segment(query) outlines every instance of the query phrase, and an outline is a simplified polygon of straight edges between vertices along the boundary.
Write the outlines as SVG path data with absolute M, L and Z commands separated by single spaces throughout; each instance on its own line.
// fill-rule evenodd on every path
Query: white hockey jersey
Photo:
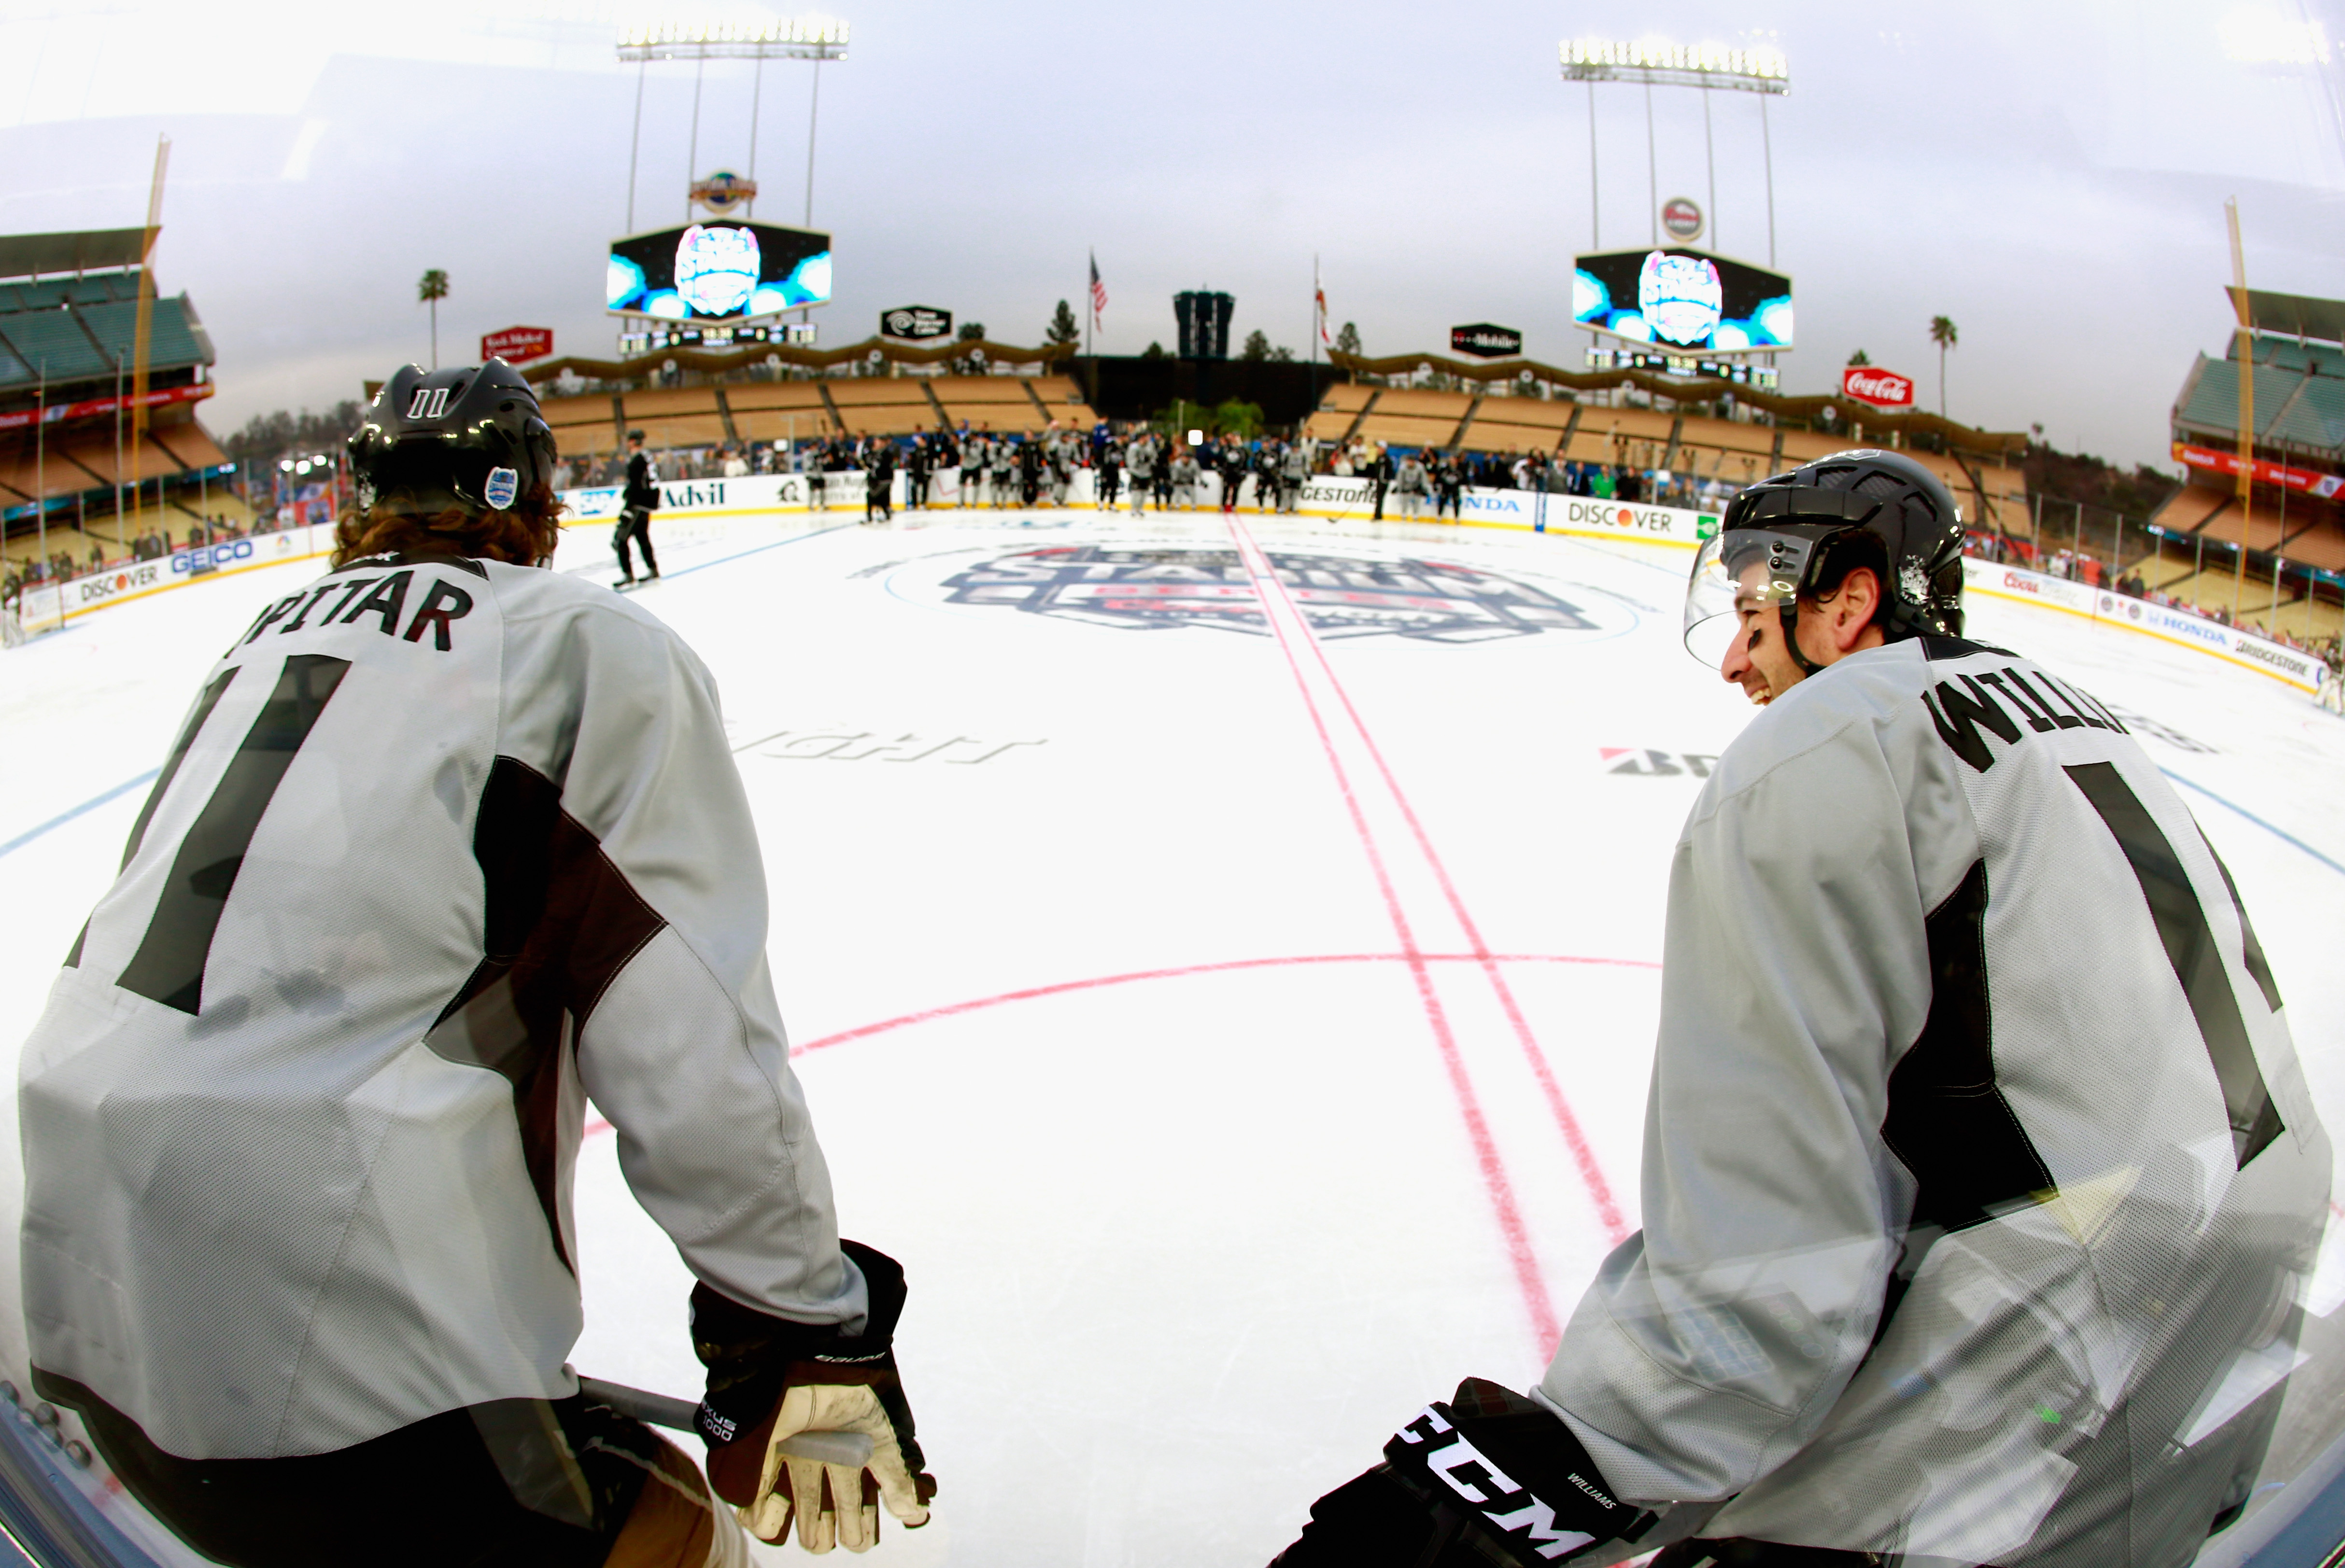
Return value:
M 387 556 L 360 561 L 271 605 L 209 673 L 133 832 L 119 877 L 91 916 L 22 1055 L 23 1284 L 35 1367 L 93 1389 L 168 1452 L 195 1459 L 328 1452 L 448 1410 L 506 1397 L 561 1398 L 576 1389 L 564 1360 L 582 1326 L 570 1181 L 588 1096 L 614 1127 L 624 1176 L 700 1280 L 744 1304 L 807 1322 L 847 1321 L 864 1312 L 864 1281 L 838 1250 L 828 1176 L 792 1072 L 766 966 L 763 865 L 708 673 L 668 628 L 617 594 L 553 572 L 475 560 Z
M 1718 763 L 1676 845 L 1667 924 L 1661 1020 L 1645 1133 L 1641 1232 L 1614 1252 L 1576 1310 L 1540 1389 L 1626 1498 L 1670 1511 L 1655 1541 L 1694 1534 L 1904 1554 L 1908 1562 L 2164 1568 L 2188 1563 L 2260 1465 L 2296 1337 L 2295 1300 L 2325 1223 L 2331 1155 L 2295 1057 L 2277 987 L 2227 871 L 2156 766 L 2105 706 L 2019 656 L 1967 642 L 1924 638 L 1857 654 L 1798 684 L 1760 715 Z

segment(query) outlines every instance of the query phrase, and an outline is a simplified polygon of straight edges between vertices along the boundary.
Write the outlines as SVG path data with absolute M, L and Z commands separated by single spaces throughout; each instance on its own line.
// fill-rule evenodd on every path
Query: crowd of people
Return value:
M 1064 506 L 1084 470 L 1091 473 L 1091 504 L 1100 510 L 1192 511 L 1203 505 L 1293 514 L 1314 476 L 1366 479 L 1374 488 L 1376 518 L 1457 520 L 1468 490 L 1527 491 L 1653 505 L 1720 510 L 1741 486 L 1715 473 L 1706 478 L 1649 462 L 1577 460 L 1544 450 L 1454 452 L 1355 438 L 1346 441 L 1226 432 L 1189 442 L 1184 432 L 1100 420 L 1086 431 L 1052 420 L 1043 432 L 996 431 L 983 423 L 898 435 L 844 436 L 670 450 L 657 454 L 661 480 L 681 481 L 787 473 L 809 476 L 809 503 L 821 509 L 862 507 L 868 522 L 891 519 L 898 472 L 907 509 Z M 2085 550 L 2045 550 L 1997 533 L 1973 532 L 1969 552 L 2233 623 L 2228 604 L 2199 605 L 2149 586 L 2138 563 L 2114 575 L 2100 559 Z M 12 604 L 24 588 L 119 566 L 122 558 L 93 541 L 86 563 L 59 550 L 47 560 L 11 560 L 0 578 L 0 599 Z M 182 541 L 161 530 L 129 541 L 128 560 L 158 559 L 178 550 L 273 531 L 279 521 L 265 512 L 248 530 L 221 516 L 191 525 Z M 558 489 L 623 483 L 626 455 L 569 459 L 557 471 Z M 2333 669 L 2345 669 L 2345 651 L 2337 636 L 2310 641 L 2258 624 L 2257 633 L 2324 657 Z M 1656 457 L 1623 445 L 1623 459 Z

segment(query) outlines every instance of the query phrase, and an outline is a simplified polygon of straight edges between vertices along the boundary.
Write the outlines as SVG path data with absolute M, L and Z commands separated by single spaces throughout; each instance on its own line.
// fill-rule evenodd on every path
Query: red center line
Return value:
M 1282 586 L 1250 535 L 1232 514 L 1228 520 L 1232 535 L 1263 603 L 1264 616 L 1278 643 L 1321 744 L 1412 975 L 1439 1054 L 1458 1105 L 1542 1354 L 1549 1353 L 1560 1338 L 1560 1329 L 1510 1180 L 1465 1067 L 1456 1036 L 1394 886 L 1386 864 L 1273 599 Z
M 1589 1141 L 1564 1097 L 1548 1061 L 1512 990 L 1496 962 L 1418 816 L 1328 659 L 1324 643 L 1314 632 L 1284 583 L 1270 573 L 1270 580 L 1303 625 L 1304 639 L 1403 817 L 1475 955 L 1483 960 L 1482 968 L 1508 1019 L 1611 1241 L 1618 1245 L 1629 1230 Z

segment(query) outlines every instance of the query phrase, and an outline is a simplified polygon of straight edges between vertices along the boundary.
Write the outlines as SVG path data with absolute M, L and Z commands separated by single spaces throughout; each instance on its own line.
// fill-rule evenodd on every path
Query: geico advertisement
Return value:
M 170 557 L 169 571 L 175 576 L 185 576 L 220 570 L 240 561 L 250 560 L 255 552 L 255 540 L 245 538 L 211 546 L 178 551 Z

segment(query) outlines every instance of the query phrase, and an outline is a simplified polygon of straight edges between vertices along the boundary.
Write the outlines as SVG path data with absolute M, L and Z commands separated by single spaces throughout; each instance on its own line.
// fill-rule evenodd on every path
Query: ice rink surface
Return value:
M 1468 529 L 1082 512 L 914 512 L 868 529 L 841 513 L 661 525 L 666 579 L 637 592 L 715 671 L 764 845 L 777 985 L 849 1234 L 900 1257 L 913 1284 L 898 1351 L 940 1492 L 931 1528 L 888 1534 L 873 1563 L 1260 1564 L 1294 1534 L 1311 1499 L 1372 1462 L 1394 1426 L 1469 1372 L 1527 1386 L 1600 1257 L 1633 1226 L 1669 851 L 1707 766 L 1751 717 L 1743 700 L 1678 646 L 1684 551 Z M 2118 710 L 2172 777 L 2241 885 L 2331 1128 L 2344 1128 L 2345 725 L 2279 682 L 2056 611 L 1973 596 L 1972 634 L 2030 654 Z M 261 606 L 321 570 L 310 561 L 105 611 L 0 658 L 0 1038 L 21 1042 L 82 917 L 110 879 L 153 771 L 208 663 Z M 695 1397 L 683 1265 L 625 1192 L 608 1129 L 590 1133 L 576 1178 L 588 1327 L 574 1359 L 581 1372 Z M 14 1247 L 0 1248 L 0 1355 L 20 1375 Z M 611 577 L 601 527 L 570 533 L 557 567 Z M 16 1207 L 13 1097 L 1 1097 L 0 1207 Z

